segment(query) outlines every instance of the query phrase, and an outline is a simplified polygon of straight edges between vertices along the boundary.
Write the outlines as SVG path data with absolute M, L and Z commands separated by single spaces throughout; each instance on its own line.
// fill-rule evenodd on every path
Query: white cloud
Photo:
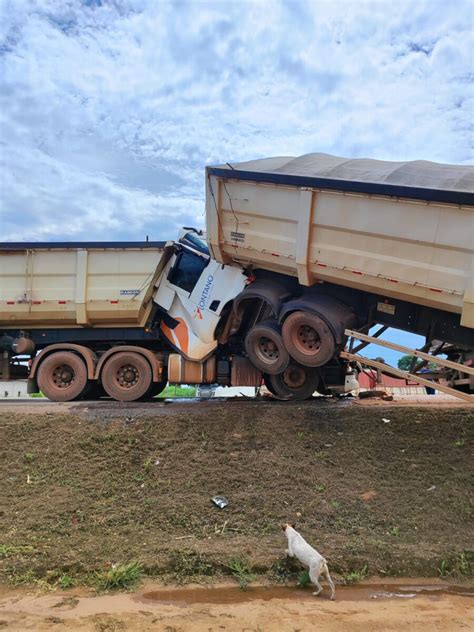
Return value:
M 1 194 L 0 239 L 52 239 L 57 238 L 138 239 L 149 233 L 151 239 L 173 238 L 179 225 L 203 223 L 204 164 L 251 159 L 267 155 L 297 155 L 312 151 L 390 159 L 424 159 L 452 162 L 472 161 L 472 6 L 470 2 L 335 2 L 181 2 L 73 0 L 3 0 L 0 4 L 1 40 Z

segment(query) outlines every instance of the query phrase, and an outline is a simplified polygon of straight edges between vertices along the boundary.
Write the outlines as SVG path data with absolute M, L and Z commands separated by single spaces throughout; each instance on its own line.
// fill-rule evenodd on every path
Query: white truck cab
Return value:
M 174 248 L 174 253 L 169 260 L 156 284 L 157 290 L 153 300 L 168 316 L 160 325 L 161 331 L 172 347 L 189 360 L 201 362 L 214 351 L 218 344 L 214 333 L 223 310 L 245 287 L 247 279 L 241 267 L 222 264 L 211 258 L 203 235 L 192 229 L 183 229 Z

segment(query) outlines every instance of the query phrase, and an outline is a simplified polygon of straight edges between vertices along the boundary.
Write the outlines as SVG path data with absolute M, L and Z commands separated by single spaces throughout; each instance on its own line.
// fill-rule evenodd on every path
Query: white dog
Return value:
M 325 576 L 331 588 L 331 600 L 335 600 L 335 586 L 331 578 L 329 573 L 326 559 L 322 556 L 311 546 L 305 540 L 290 524 L 281 524 L 282 528 L 285 532 L 288 542 L 288 547 L 287 554 L 291 557 L 295 557 L 305 566 L 309 568 L 309 576 L 312 583 L 316 586 L 317 590 L 313 595 L 319 595 L 323 589 L 319 582 L 320 575 Z

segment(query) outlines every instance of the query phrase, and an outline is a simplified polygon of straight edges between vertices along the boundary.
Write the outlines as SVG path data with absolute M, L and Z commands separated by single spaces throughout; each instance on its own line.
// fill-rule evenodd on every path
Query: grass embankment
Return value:
M 2 439 L 0 447 L 0 568 L 4 582 L 52 585 L 65 588 L 83 583 L 105 588 L 133 586 L 144 574 L 180 581 L 231 574 L 243 585 L 262 574 L 275 581 L 296 577 L 299 568 L 284 558 L 286 542 L 279 523 L 290 521 L 326 556 L 333 573 L 354 582 L 369 574 L 468 576 L 472 571 L 473 505 L 472 413 L 464 409 L 368 408 L 331 403 L 269 404 L 260 402 L 168 406 L 153 418 L 130 422 L 125 410 L 106 422 L 87 414 L 0 415 Z M 229 506 L 220 511 L 209 500 L 218 493 L 229 498 Z

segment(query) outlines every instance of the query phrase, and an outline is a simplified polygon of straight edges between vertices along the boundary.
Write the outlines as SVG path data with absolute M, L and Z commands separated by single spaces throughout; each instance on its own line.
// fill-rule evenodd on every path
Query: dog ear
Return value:
M 283 523 L 280 525 L 283 531 L 285 531 L 288 525 L 287 523 Z
M 296 525 L 294 523 L 290 523 L 289 526 L 296 530 Z

